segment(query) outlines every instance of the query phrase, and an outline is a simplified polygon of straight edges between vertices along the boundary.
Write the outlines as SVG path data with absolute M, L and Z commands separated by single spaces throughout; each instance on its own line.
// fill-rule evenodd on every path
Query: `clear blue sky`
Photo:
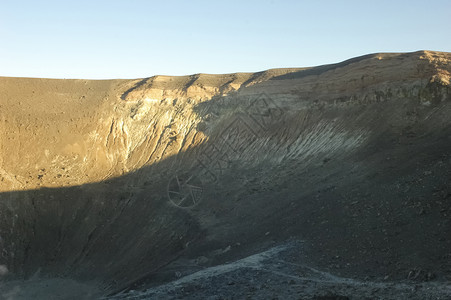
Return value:
M 164 1 L 66 0 L 51 1 L 45 0 L 0 0 L 0 76 L 67 78 L 140 78 L 159 74 L 178 75 L 200 73 L 228 73 L 242 71 L 258 71 L 270 68 L 311 66 L 341 61 L 352 57 L 375 52 L 405 52 L 425 49 L 451 52 L 451 0 L 423 1 L 291 1 L 287 0 L 233 1 L 182 1 L 168 0 Z

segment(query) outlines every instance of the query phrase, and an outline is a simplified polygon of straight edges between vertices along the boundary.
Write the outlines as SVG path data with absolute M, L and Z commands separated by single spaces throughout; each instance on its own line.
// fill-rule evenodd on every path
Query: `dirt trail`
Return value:
M 281 299 L 318 299 L 322 297 L 330 299 L 448 299 L 451 294 L 451 284 L 443 283 L 416 283 L 405 281 L 401 282 L 383 281 L 365 281 L 341 277 L 310 267 L 307 262 L 300 262 L 298 258 L 293 262 L 294 257 L 299 258 L 303 247 L 302 243 L 292 241 L 286 244 L 275 247 L 260 253 L 249 256 L 234 262 L 207 268 L 160 286 L 141 291 L 132 290 L 115 296 L 102 298 L 111 300 L 128 299 L 236 299 L 244 298 L 253 299 L 266 299 L 274 297 Z

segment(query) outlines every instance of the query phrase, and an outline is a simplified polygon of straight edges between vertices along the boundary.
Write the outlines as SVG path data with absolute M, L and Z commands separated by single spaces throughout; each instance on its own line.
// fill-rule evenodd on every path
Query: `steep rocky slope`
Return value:
M 261 72 L 220 75 L 199 74 L 179 77 L 159 76 L 144 79 L 103 81 L 0 78 L 0 263 L 4 281 L 12 282 L 32 278 L 63 278 L 96 286 L 96 293 L 105 295 L 131 288 L 142 288 L 169 281 L 203 268 L 238 259 L 291 240 L 303 241 L 303 263 L 338 276 L 379 280 L 430 280 L 449 282 L 451 274 L 451 201 L 450 170 L 451 54 L 427 51 L 405 54 L 372 54 L 332 65 L 300 69 L 278 69 Z

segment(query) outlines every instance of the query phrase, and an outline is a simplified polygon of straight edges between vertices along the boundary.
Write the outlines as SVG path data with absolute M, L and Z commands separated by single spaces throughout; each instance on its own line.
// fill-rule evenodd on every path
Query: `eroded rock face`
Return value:
M 267 244 L 294 236 L 312 243 L 312 263 L 329 268 L 331 256 L 354 262 L 339 272 L 358 276 L 362 273 L 382 274 L 391 272 L 401 278 L 410 267 L 437 268 L 437 274 L 448 275 L 446 260 L 451 244 L 449 166 L 451 91 L 450 80 L 451 54 L 423 51 L 409 54 L 373 54 L 333 65 L 302 69 L 279 69 L 256 73 L 241 73 L 224 75 L 158 76 L 144 79 L 103 81 L 0 78 L 0 230 L 2 254 L 0 264 L 8 268 L 9 278 L 27 278 L 40 269 L 43 274 L 95 281 L 109 292 L 124 288 L 161 268 L 178 257 L 207 256 L 206 265 L 221 262 L 213 250 L 237 244 L 228 254 L 232 259 Z

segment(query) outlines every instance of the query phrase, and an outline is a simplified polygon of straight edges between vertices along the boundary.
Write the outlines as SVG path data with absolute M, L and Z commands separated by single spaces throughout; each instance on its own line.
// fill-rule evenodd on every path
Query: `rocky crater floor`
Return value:
M 412 53 L 385 53 L 366 55 L 335 64 L 309 68 L 275 69 L 257 73 L 241 73 L 221 75 L 159 76 L 134 80 L 61 80 L 0 77 L 0 299 L 383 299 L 451 299 L 451 53 L 421 51 Z

